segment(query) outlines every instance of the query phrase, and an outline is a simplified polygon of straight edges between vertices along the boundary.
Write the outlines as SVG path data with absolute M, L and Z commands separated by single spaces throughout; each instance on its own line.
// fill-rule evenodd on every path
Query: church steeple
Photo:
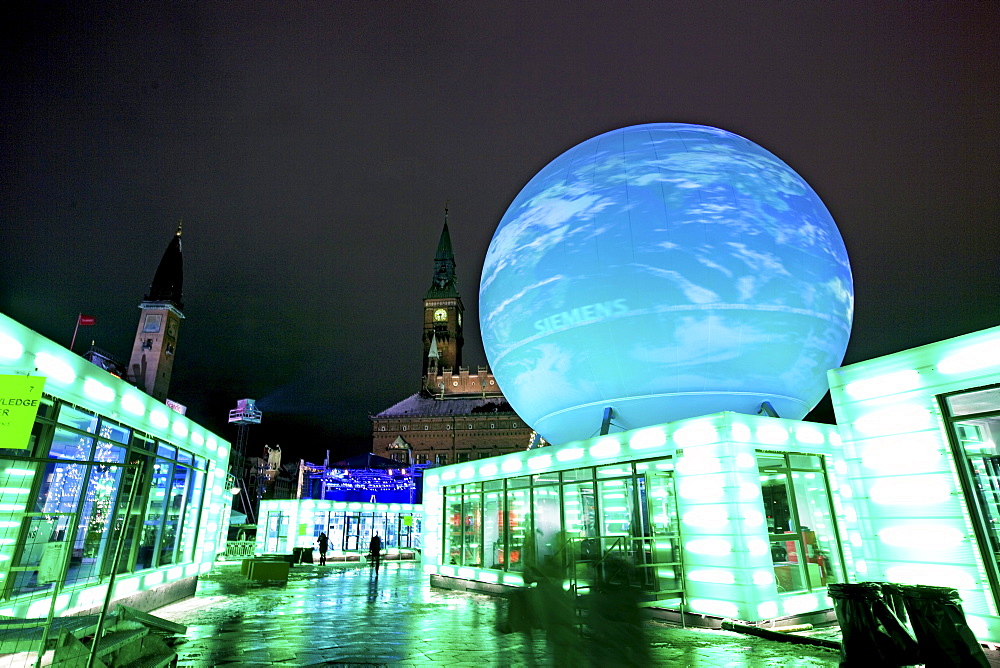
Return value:
M 138 308 L 142 310 L 127 372 L 129 380 L 142 390 L 161 401 L 165 401 L 171 377 L 179 330 L 180 322 L 184 317 L 182 300 L 183 266 L 181 243 L 182 228 L 179 222 L 175 235 L 169 243 L 158 265 L 148 291 Z
M 144 301 L 153 302 L 168 302 L 172 304 L 179 310 L 183 310 L 182 297 L 183 271 L 182 250 L 181 245 L 182 223 L 179 223 L 175 234 L 164 253 L 154 275 L 149 291 L 144 297 Z
M 445 212 L 445 219 L 434 260 L 434 273 L 431 286 L 424 298 L 423 367 L 422 376 L 426 378 L 431 359 L 436 358 L 437 367 L 441 370 L 452 369 L 457 373 L 461 363 L 462 346 L 464 342 L 462 323 L 464 308 L 457 286 L 455 262 L 448 225 L 448 209 L 446 205 Z M 436 353 L 433 358 L 431 352 Z
M 431 286 L 424 299 L 450 297 L 459 297 L 456 276 L 456 267 L 448 225 L 448 209 L 446 205 L 445 212 L 445 220 L 434 260 L 434 274 Z

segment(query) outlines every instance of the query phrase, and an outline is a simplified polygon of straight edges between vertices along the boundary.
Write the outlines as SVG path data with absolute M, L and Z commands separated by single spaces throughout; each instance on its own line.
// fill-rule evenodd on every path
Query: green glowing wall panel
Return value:
M 848 465 L 840 492 L 842 498 L 853 498 L 859 516 L 848 538 L 855 555 L 855 579 L 946 586 L 958 589 L 975 634 L 982 640 L 1000 641 L 1000 621 L 951 450 L 937 397 L 942 394 L 1000 382 L 1000 327 L 998 327 L 829 371 L 829 379 L 834 407 L 844 440 L 844 451 Z

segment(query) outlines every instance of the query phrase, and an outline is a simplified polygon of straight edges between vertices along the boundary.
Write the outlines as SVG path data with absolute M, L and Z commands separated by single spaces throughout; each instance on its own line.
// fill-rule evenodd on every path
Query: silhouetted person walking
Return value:
M 325 532 L 321 532 L 317 540 L 320 556 L 320 565 L 326 565 L 326 554 L 328 550 L 328 538 Z
M 369 548 L 369 552 L 372 565 L 377 574 L 380 565 L 381 557 L 381 549 L 382 543 L 381 539 L 377 533 L 374 533 L 370 541 Z

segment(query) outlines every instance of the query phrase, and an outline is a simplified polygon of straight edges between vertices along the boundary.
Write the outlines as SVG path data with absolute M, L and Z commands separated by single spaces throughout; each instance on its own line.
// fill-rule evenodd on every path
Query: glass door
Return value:
M 361 549 L 360 544 L 360 540 L 362 519 L 360 515 L 347 513 L 345 520 L 342 547 L 343 551 L 357 551 Z
M 287 541 L 289 516 L 278 512 L 272 511 L 268 513 L 267 524 L 265 539 L 265 553 L 272 554 L 283 553 Z
M 679 526 L 673 476 L 673 463 L 669 459 L 657 462 L 644 462 L 636 465 L 638 506 L 641 510 L 643 534 L 640 539 L 646 572 L 643 581 L 658 595 L 683 592 L 682 571 Z
M 1000 385 L 946 396 L 941 399 L 945 414 L 949 416 L 949 436 L 966 503 L 970 513 L 982 557 L 996 602 L 1000 605 L 1000 503 Z

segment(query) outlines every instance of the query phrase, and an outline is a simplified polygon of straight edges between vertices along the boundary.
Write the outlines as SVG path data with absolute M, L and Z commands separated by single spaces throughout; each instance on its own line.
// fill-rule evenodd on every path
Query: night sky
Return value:
M 95 345 L 128 360 L 142 298 L 178 222 L 183 218 L 184 312 L 170 397 L 188 406 L 188 415 L 232 441 L 236 435 L 225 419 L 240 397 L 257 398 L 265 421 L 250 434 L 250 455 L 267 443 L 312 460 L 366 452 L 371 442 L 369 417 L 420 389 L 422 298 L 429 287 L 446 201 L 466 315 L 465 364 L 485 365 L 477 323 L 480 268 L 495 227 L 513 198 L 535 173 L 560 153 L 599 133 L 643 122 L 685 122 L 712 125 L 743 135 L 780 157 L 813 185 L 838 223 L 851 259 L 856 293 L 855 321 L 846 364 L 1000 324 L 1000 186 L 1000 2 L 330 2 L 9 2 L 0 9 L 5 31 L 0 87 L 0 311 L 68 347 L 78 312 L 97 317 L 97 326 L 81 329 L 75 351 Z M 822 404 L 812 418 L 832 422 L 832 410 Z

